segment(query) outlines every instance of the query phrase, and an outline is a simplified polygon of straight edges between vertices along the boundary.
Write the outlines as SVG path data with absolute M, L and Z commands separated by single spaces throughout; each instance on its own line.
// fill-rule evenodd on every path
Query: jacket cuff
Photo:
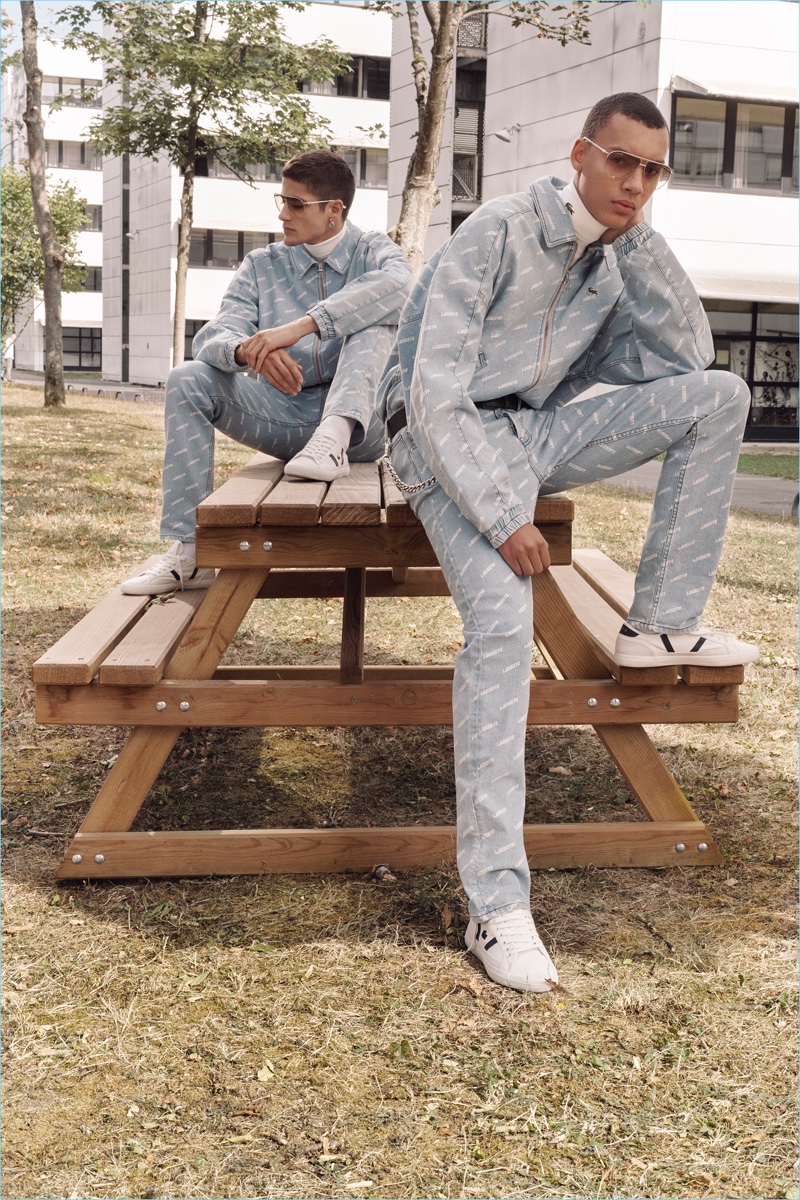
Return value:
M 613 242 L 613 247 L 618 261 L 650 240 L 655 231 L 646 221 L 642 221 L 630 229 L 624 235 Z
M 529 514 L 522 505 L 516 505 L 494 524 L 486 534 L 486 536 L 493 548 L 497 549 L 517 530 L 530 522 L 531 518 Z
M 333 322 L 326 308 L 321 303 L 313 306 L 307 313 L 316 323 L 319 329 L 319 336 L 322 341 L 328 340 L 332 340 L 336 335 Z
M 223 353 L 225 361 L 225 365 L 224 369 L 234 372 L 240 373 L 248 370 L 247 364 L 240 364 L 236 361 L 235 356 L 236 349 L 242 343 L 235 339 L 224 343 L 223 348 Z

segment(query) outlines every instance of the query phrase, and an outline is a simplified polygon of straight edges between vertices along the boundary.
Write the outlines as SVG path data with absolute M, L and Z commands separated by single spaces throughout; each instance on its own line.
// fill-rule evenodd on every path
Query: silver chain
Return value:
M 419 492 L 431 484 L 437 482 L 435 477 L 433 476 L 419 484 L 415 485 L 409 485 L 401 480 L 394 469 L 390 459 L 390 442 L 387 440 L 385 444 L 385 452 L 382 461 L 394 483 L 400 491 L 406 494 L 414 494 Z

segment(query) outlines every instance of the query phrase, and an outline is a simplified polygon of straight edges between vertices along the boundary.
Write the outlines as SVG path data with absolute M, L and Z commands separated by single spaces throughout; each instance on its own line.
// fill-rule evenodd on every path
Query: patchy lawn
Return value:
M 34 725 L 30 664 L 85 611 L 157 546 L 162 413 L 158 407 L 80 397 L 64 410 L 44 412 L 37 391 L 9 387 L 5 392 L 4 975 L 5 1195 L 17 1197 L 796 1197 L 796 523 L 760 514 L 734 514 L 707 621 L 760 644 L 763 659 L 748 669 L 737 726 L 654 727 L 653 739 L 726 855 L 721 869 L 544 871 L 533 875 L 533 912 L 559 966 L 563 987 L 545 997 L 521 995 L 493 985 L 461 947 L 466 908 L 453 868 L 404 873 L 392 884 L 346 875 L 53 884 L 52 871 L 123 741 L 123 731 Z M 454 818 L 450 730 L 372 729 L 197 730 L 183 736 L 156 783 L 137 826 L 164 828 L 305 824 L 440 823 Z M 529 742 L 530 819 L 608 819 L 630 812 L 630 794 L 589 730 L 532 729 Z M 270 661 L 335 662 L 339 602 L 287 601 L 257 605 L 231 651 Z M 370 601 L 368 661 L 450 662 L 460 628 L 449 600 Z M 577 543 L 601 547 L 629 569 L 635 567 L 650 505 L 636 493 L 594 486 L 578 494 Z M 220 475 L 250 454 L 220 438 Z

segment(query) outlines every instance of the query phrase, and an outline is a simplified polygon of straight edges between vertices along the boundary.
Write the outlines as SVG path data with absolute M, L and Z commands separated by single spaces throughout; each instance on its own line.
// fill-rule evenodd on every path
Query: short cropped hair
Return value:
M 284 166 L 282 170 L 283 177 L 304 185 L 316 197 L 321 200 L 341 199 L 346 212 L 352 204 L 356 188 L 356 182 L 352 171 L 345 160 L 339 155 L 327 150 L 314 150 L 294 155 Z
M 594 138 L 600 129 L 615 115 L 619 114 L 639 122 L 652 129 L 668 128 L 667 121 L 654 103 L 638 92 L 624 92 L 607 96 L 596 103 L 590 111 L 584 123 L 581 133 L 582 137 Z

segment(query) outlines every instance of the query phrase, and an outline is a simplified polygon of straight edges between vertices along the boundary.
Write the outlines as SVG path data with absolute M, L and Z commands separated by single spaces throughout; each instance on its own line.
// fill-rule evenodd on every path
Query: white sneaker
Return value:
M 614 660 L 620 666 L 642 668 L 666 665 L 692 665 L 718 667 L 742 665 L 757 661 L 760 656 L 759 649 L 753 645 L 702 627 L 695 632 L 663 634 L 636 631 L 624 623 L 616 641 Z
M 465 936 L 466 948 L 481 961 L 489 977 L 496 982 L 520 991 L 547 992 L 558 984 L 558 972 L 538 935 L 530 912 L 524 909 L 517 909 L 482 922 L 470 919 Z
M 208 588 L 215 578 L 215 569 L 199 569 L 196 564 L 194 544 L 175 541 L 167 552 L 152 566 L 142 573 L 123 582 L 120 589 L 124 595 L 156 595 L 168 593 L 177 590 L 184 590 Z M 192 549 L 187 552 L 189 545 Z
M 348 474 L 350 469 L 347 454 L 347 448 L 335 437 L 317 430 L 304 448 L 285 465 L 284 472 L 286 477 L 328 482 Z

